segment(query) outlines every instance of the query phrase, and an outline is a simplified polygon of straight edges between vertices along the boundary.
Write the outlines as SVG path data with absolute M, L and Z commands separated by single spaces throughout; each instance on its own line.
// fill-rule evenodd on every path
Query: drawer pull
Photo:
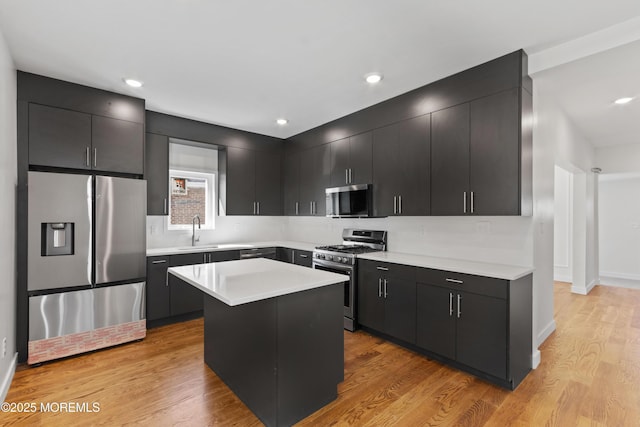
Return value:
M 377 270 L 386 271 L 390 270 L 389 269 L 385 267 L 377 266 L 377 268 L 376 266 Z
M 151 262 L 153 263 L 151 264 L 162 264 L 167 262 L 167 260 L 156 260 Z
M 308 255 L 304 254 L 299 254 L 299 257 L 304 258 L 308 258 Z
M 446 278 L 446 281 L 450 283 L 462 284 L 465 283 L 461 280 L 454 279 L 448 278 Z

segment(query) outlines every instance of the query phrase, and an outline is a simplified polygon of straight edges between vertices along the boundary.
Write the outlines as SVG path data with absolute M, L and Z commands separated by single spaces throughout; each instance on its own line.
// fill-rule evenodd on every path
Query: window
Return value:
M 215 224 L 215 174 L 189 171 L 184 171 L 171 169 L 170 174 L 169 221 L 168 230 L 191 228 L 194 216 L 198 214 L 202 229 L 213 229 Z
M 218 150 L 216 146 L 197 142 L 171 138 L 169 146 L 169 215 L 166 224 L 168 230 L 178 230 L 191 229 L 195 214 L 199 216 L 202 229 L 215 229 L 215 224 L 217 197 Z

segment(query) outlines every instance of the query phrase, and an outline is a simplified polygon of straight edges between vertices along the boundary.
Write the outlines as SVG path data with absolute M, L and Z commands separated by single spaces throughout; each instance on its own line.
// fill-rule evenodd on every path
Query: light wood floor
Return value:
M 570 294 L 569 285 L 558 283 L 555 292 L 555 317 L 558 330 L 541 346 L 542 364 L 512 393 L 364 333 L 345 333 L 345 380 L 339 387 L 338 399 L 301 422 L 305 426 L 347 425 L 368 426 L 394 425 L 405 426 L 463 425 L 468 426 L 640 426 L 640 291 L 598 286 L 587 297 Z M 98 402 L 100 413 L 0 413 L 0 425 L 121 425 L 126 424 L 159 426 L 178 425 L 192 426 L 213 425 L 255 426 L 261 424 L 252 414 L 203 363 L 203 321 L 197 320 L 151 330 L 144 341 L 46 364 L 36 368 L 21 367 L 16 374 L 6 400 L 13 403 Z

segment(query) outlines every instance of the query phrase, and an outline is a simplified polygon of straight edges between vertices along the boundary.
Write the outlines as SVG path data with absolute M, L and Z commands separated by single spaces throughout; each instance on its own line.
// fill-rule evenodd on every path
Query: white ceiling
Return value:
M 538 0 L 532 3 L 514 0 L 462 0 L 445 2 L 433 0 L 246 0 L 224 1 L 202 0 L 39 0 L 0 0 L 0 26 L 18 69 L 145 98 L 148 109 L 283 138 L 288 137 L 486 61 L 521 48 L 531 55 L 640 15 L 639 0 Z M 607 73 L 607 63 L 588 73 L 573 90 L 559 83 L 567 98 L 579 99 L 598 79 L 621 80 L 620 74 Z M 619 140 L 620 135 L 613 137 L 597 123 L 585 128 L 594 135 L 590 140 Z M 384 73 L 384 80 L 374 88 L 365 84 L 361 78 L 372 70 Z M 142 79 L 145 87 L 136 90 L 123 85 L 122 77 Z M 570 79 L 572 63 L 559 71 L 559 79 Z M 290 123 L 282 128 L 274 123 L 277 117 L 287 117 Z M 581 110 L 577 116 L 589 118 L 595 113 Z M 597 95 L 607 101 L 612 96 L 605 93 Z

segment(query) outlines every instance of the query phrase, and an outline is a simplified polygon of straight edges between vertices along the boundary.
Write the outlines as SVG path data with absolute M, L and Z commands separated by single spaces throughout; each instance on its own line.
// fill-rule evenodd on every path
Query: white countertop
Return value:
M 271 247 L 284 247 L 298 250 L 313 251 L 318 244 L 305 242 L 285 241 L 272 241 L 268 242 L 252 242 L 238 243 L 216 244 L 200 244 L 193 246 L 174 247 L 147 249 L 146 256 L 157 256 L 183 254 L 203 252 L 209 252 L 231 250 L 236 250 Z
M 348 276 L 262 258 L 250 259 L 175 267 L 169 267 L 168 272 L 230 306 L 234 306 L 325 286 L 348 281 Z
M 426 268 L 469 274 L 507 280 L 515 280 L 531 273 L 535 270 L 531 267 L 527 267 L 468 261 L 465 260 L 442 258 L 394 252 L 375 252 L 369 254 L 359 255 L 358 258 L 363 259 L 393 263 Z

